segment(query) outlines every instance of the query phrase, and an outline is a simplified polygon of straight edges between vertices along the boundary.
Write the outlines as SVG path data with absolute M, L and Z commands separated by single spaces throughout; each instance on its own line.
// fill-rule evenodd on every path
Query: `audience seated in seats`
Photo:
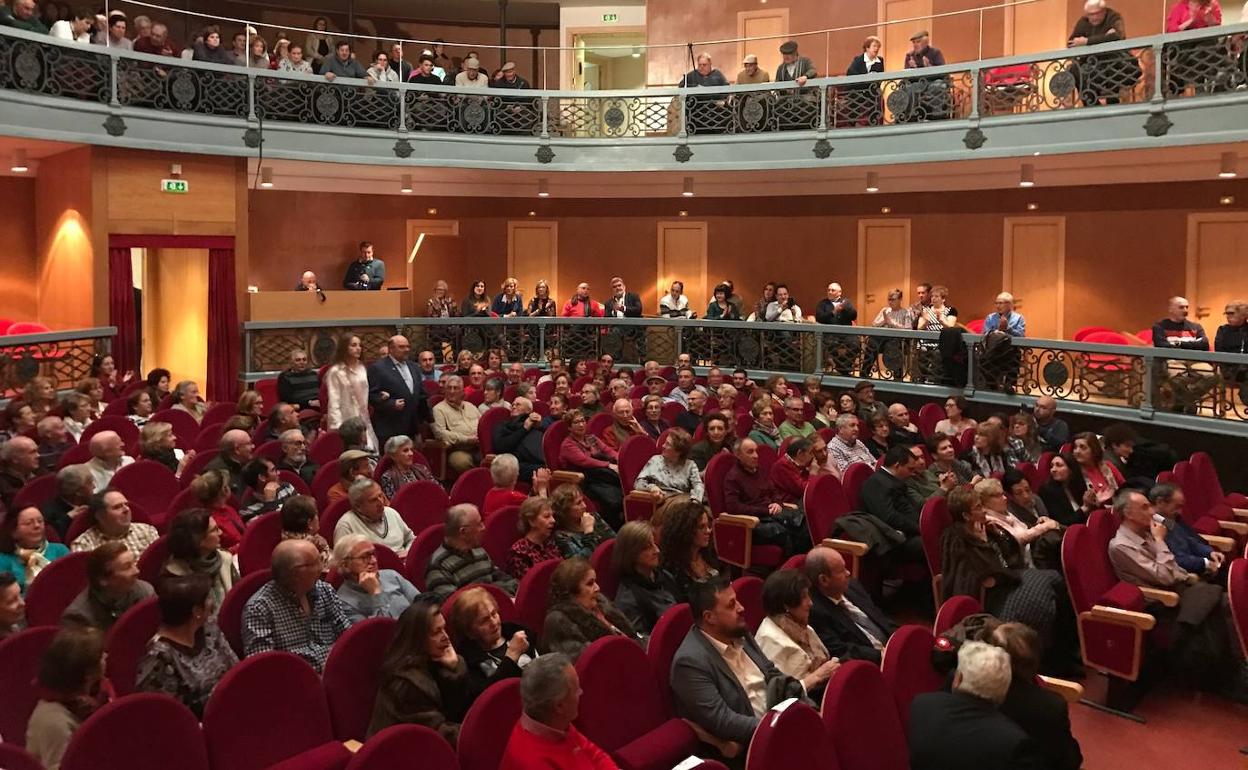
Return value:
M 468 589 L 458 596 L 452 609 L 449 621 L 453 643 L 465 662 L 470 690 L 474 697 L 496 682 L 522 675 L 520 671 L 538 657 L 528 638 L 528 630 L 518 624 L 502 621 L 495 598 L 485 589 L 477 587 Z
M 388 727 L 397 724 L 417 724 L 434 730 L 453 746 L 457 743 L 461 723 L 476 693 L 472 691 L 465 661 L 457 652 L 451 641 L 438 601 L 422 597 L 414 602 L 399 618 L 394 638 L 381 663 L 380 681 L 367 734 L 369 738 Z
M 866 379 L 857 383 L 854 388 L 853 395 L 857 403 L 857 416 L 866 423 L 870 425 L 874 419 L 881 417 L 887 417 L 887 408 L 885 404 L 875 399 L 875 385 Z
M 280 509 L 282 503 L 297 493 L 293 485 L 281 479 L 274 463 L 266 457 L 257 457 L 243 467 L 243 482 L 251 497 L 243 496 L 246 503 L 239 512 L 244 522 L 249 522 L 259 515 Z
M 519 581 L 531 568 L 544 561 L 564 558 L 553 536 L 556 524 L 555 517 L 550 500 L 542 497 L 527 498 L 521 505 L 519 512 L 519 528 L 522 536 L 512 544 L 504 568 L 507 573 Z M 571 488 L 567 484 L 560 490 Z
M 612 411 L 613 422 L 602 435 L 603 443 L 618 452 L 620 448 L 627 439 L 636 435 L 649 435 L 648 430 L 635 417 L 631 400 L 626 397 L 621 397 L 613 400 Z
M 0 641 L 26 628 L 25 611 L 25 605 L 20 588 L 15 577 L 9 572 L 0 570 Z
M 1118 490 L 1119 484 L 1112 467 L 1104 458 L 1104 451 L 1098 438 L 1094 433 L 1086 432 L 1074 435 L 1071 453 L 1078 466 L 1087 485 L 1095 494 L 1097 503 L 1103 506 L 1108 505 Z
M 217 470 L 207 470 L 192 481 L 189 487 L 192 495 L 201 505 L 209 510 L 219 529 L 221 546 L 232 553 L 236 552 L 241 541 L 245 523 L 239 513 L 228 503 L 231 495 L 228 472 Z
M 149 371 L 145 379 L 146 389 L 151 397 L 153 405 L 160 404 L 163 399 L 171 394 L 171 372 L 167 369 L 161 368 L 157 368 Z
M 72 396 L 83 396 L 86 400 L 88 415 L 92 420 L 101 417 L 110 399 L 106 399 L 103 385 L 97 378 L 87 377 L 77 383 Z M 154 410 L 155 403 L 149 397 L 148 404 L 149 408 L 146 413 L 145 417 L 149 416 Z M 39 418 L 37 410 L 31 405 L 31 419 L 36 422 Z M 16 401 L 20 404 L 26 401 Z
M 83 512 L 94 524 L 70 544 L 71 551 L 90 551 L 107 542 L 122 542 L 131 550 L 137 559 L 159 536 L 155 528 L 148 524 L 132 521 L 130 508 L 125 495 L 115 489 L 105 488 L 90 497 Z
M 189 413 L 198 423 L 202 422 L 207 410 L 207 404 L 200 400 L 198 384 L 193 381 L 184 380 L 177 383 L 173 391 L 173 402 L 172 409 Z
M 661 529 L 672 508 L 690 502 L 701 503 L 705 498 L 705 485 L 697 467 L 690 457 L 692 448 L 690 435 L 677 427 L 668 433 L 658 453 L 649 459 L 639 473 L 634 483 L 634 490 L 653 493 L 661 496 L 661 501 L 651 516 L 651 522 L 657 529 Z
M 875 417 L 869 423 L 870 432 L 864 443 L 873 458 L 873 462 L 884 457 L 891 446 L 890 441 L 892 426 L 886 417 Z
M 276 465 L 277 469 L 290 471 L 298 475 L 304 482 L 310 488 L 320 465 L 310 461 L 308 454 L 309 443 L 301 430 L 287 430 L 281 434 L 279 438 L 282 455 Z
M 1053 520 L 1048 514 L 1047 508 L 1043 500 L 1033 492 L 1029 479 L 1018 469 L 1008 469 L 1001 482 L 1006 494 L 1008 512 L 1025 525 L 1032 526 L 1043 520 Z M 1043 538 L 1049 544 L 1032 548 L 1032 559 L 1037 560 L 1037 565 L 1046 568 L 1060 569 L 1060 545 L 1062 529 L 1059 521 L 1054 533 Z
M 181 702 L 194 713 L 197 719 L 202 719 L 204 708 L 215 686 L 238 659 L 215 622 L 214 616 L 219 605 L 213 601 L 211 580 L 204 574 L 191 574 L 183 576 L 163 576 L 156 586 L 160 623 L 154 637 L 148 642 L 146 652 L 138 664 L 135 685 L 135 691 L 164 693 Z
M 627 620 L 599 590 L 595 571 L 584 557 L 574 557 L 563 561 L 552 572 L 548 607 L 542 637 L 543 648 L 548 651 L 562 653 L 575 660 L 588 645 L 599 638 L 611 635 L 623 636 L 641 642 L 641 637 Z
M 210 613 L 214 617 L 226 594 L 240 578 L 232 553 L 221 548 L 221 529 L 209 511 L 200 508 L 184 510 L 175 515 L 166 538 L 169 556 L 163 567 L 164 573 L 178 577 L 201 575 L 208 579 L 210 605 Z
M 907 448 L 911 455 L 913 472 L 905 481 L 906 492 L 912 504 L 920 510 L 927 500 L 933 497 L 942 497 L 960 483 L 968 483 L 961 481 L 958 470 L 954 469 L 954 464 L 961 463 L 963 473 L 967 474 L 970 481 L 969 466 L 956 459 L 950 437 L 937 433 L 928 443 L 935 448 L 932 456 L 937 458 L 932 467 L 927 467 L 927 457 L 918 445 L 908 445 Z M 940 452 L 944 453 L 943 461 L 939 457 Z
M 326 497 L 327 506 L 347 498 L 349 490 L 353 484 L 360 480 L 372 478 L 372 457 L 368 452 L 358 449 L 348 449 L 339 455 L 338 461 L 339 475 L 339 480 L 327 490 Z
M 421 383 L 428 382 L 438 383 L 442 376 L 443 372 L 437 365 L 437 358 L 432 350 L 423 350 L 418 354 L 417 361 L 419 369 L 419 375 Z
M 815 395 L 812 402 L 815 408 L 816 412 L 811 421 L 817 430 L 830 429 L 835 431 L 836 418 L 840 415 L 837 411 L 835 398 L 830 394 L 821 393 Z
M 1182 513 L 1186 501 L 1183 490 L 1175 485 L 1162 483 L 1154 486 L 1147 493 L 1156 513 L 1164 517 L 1167 530 L 1165 540 L 1179 567 L 1186 571 L 1208 579 L 1215 579 L 1225 562 L 1224 554 L 1210 546 L 1183 518 Z M 5 569 L 4 562 L 0 559 L 0 569 Z
M 619 577 L 615 600 L 615 607 L 639 633 L 648 636 L 661 616 L 677 602 L 669 588 L 665 586 L 660 564 L 660 553 L 653 528 L 645 521 L 627 522 L 617 535 L 612 555 L 613 563 Z
M 1028 525 L 1009 510 L 1009 496 L 1005 493 L 1002 481 L 995 479 L 984 479 L 975 484 L 973 489 L 985 511 L 987 522 L 1010 535 L 1016 543 L 1015 552 L 1021 555 L 1023 566 L 1036 566 L 1057 570 L 1060 566 L 1061 523 L 1049 518 L 1041 518 Z
M 615 532 L 597 513 L 588 511 L 583 494 L 574 484 L 564 484 L 551 495 L 551 505 L 555 521 L 554 540 L 563 558 L 581 557 L 588 559 L 600 544 L 615 536 Z
M 499 770 L 528 770 L 532 768 L 558 768 L 570 770 L 619 770 L 608 754 L 579 732 L 573 723 L 578 715 L 578 705 L 581 692 L 578 675 L 569 658 L 561 654 L 551 654 L 538 659 L 526 667 L 521 677 L 520 693 L 523 709 L 520 719 L 512 729 Z
M 977 475 L 986 478 L 998 473 L 1003 473 L 1005 469 L 1013 464 L 1006 457 L 1007 442 L 1005 434 L 994 422 L 986 421 L 976 427 L 972 448 L 963 455 L 962 459 L 968 463 Z
M 263 585 L 247 602 L 243 611 L 242 632 L 245 656 L 272 650 L 280 650 L 299 655 L 320 673 L 333 643 L 351 625 L 331 586 L 320 580 L 322 562 L 315 546 L 306 540 L 283 540 L 273 551 L 271 563 L 272 579 Z
M 790 323 L 802 323 L 805 319 L 802 309 L 790 295 L 787 285 L 779 282 L 776 286 L 776 299 L 768 304 L 763 319 L 769 322 Z
M 961 435 L 965 430 L 977 427 L 977 421 L 967 416 L 967 402 L 964 396 L 951 396 L 946 399 L 944 406 L 946 417 L 936 423 L 934 430 L 936 434 L 943 434 L 955 438 Z
M 1062 577 L 1055 570 L 1027 568 L 1018 542 L 1009 532 L 990 520 L 978 493 L 960 487 L 948 495 L 948 508 L 954 523 L 941 535 L 942 600 L 956 596 L 969 596 L 981 600 L 985 611 L 1003 620 L 1024 622 L 1037 631 L 1048 648 L 1066 639 L 1059 639 L 1059 623 L 1064 626 L 1059 607 L 1069 614 Z M 991 587 L 984 588 L 990 577 L 994 583 Z
M 514 596 L 518 581 L 494 565 L 489 555 L 481 545 L 484 529 L 480 512 L 474 505 L 466 504 L 453 505 L 446 513 L 443 544 L 436 549 L 426 568 L 426 583 L 428 592 L 440 598 L 445 598 L 459 588 L 474 583 L 490 583 Z
M 800 569 L 781 569 L 770 574 L 764 583 L 762 595 L 763 605 L 766 616 L 758 628 L 755 638 L 762 652 L 785 674 L 801 681 L 805 690 L 815 702 L 820 702 L 824 686 L 839 665 L 839 660 L 832 658 L 818 635 L 809 624 L 812 604 L 810 581 Z
M 444 399 L 432 408 L 432 429 L 436 438 L 448 446 L 447 460 L 449 473 L 455 476 L 477 465 L 480 459 L 477 430 L 480 414 L 476 406 L 464 399 L 463 379 L 457 375 L 443 376 L 441 381 Z
M 724 513 L 753 516 L 760 520 L 752 532 L 753 543 L 761 545 L 776 545 L 782 548 L 786 556 L 807 551 L 810 546 L 810 537 L 803 514 L 797 503 L 786 502 L 786 496 L 775 488 L 770 477 L 760 472 L 758 446 L 752 439 L 746 438 L 738 443 L 735 453 L 735 461 L 725 476 L 723 484 Z
M 836 434 L 828 443 L 829 460 L 828 469 L 840 479 L 850 464 L 859 463 L 874 465 L 875 458 L 870 450 L 858 437 L 859 428 L 858 419 L 853 413 L 841 413 L 836 420 Z
M 769 708 L 786 699 L 805 696 L 801 683 L 784 674 L 766 657 L 749 631 L 744 610 L 727 578 L 717 577 L 690 589 L 689 601 L 694 623 L 674 657 L 670 674 L 676 714 L 694 724 L 704 742 L 711 741 L 714 749 L 725 759 L 732 759 L 745 751 L 760 720 Z
M 89 402 L 86 396 L 78 393 L 74 393 L 66 396 L 62 401 L 62 408 L 63 418 L 66 428 L 75 441 L 80 441 L 83 434 L 88 425 L 94 420 L 89 409 Z M 143 390 L 138 393 L 145 393 Z
M 1017 463 L 1026 462 L 1036 463 L 1044 450 L 1040 442 L 1035 420 L 1033 416 L 1024 412 L 1014 413 L 1009 418 L 1009 431 L 1011 443 L 1017 442 L 1014 447 L 1018 453 L 1015 458 Z
M 504 453 L 496 456 L 490 465 L 489 470 L 494 486 L 486 493 L 482 510 L 483 514 L 487 516 L 505 507 L 522 505 L 529 497 L 515 488 L 519 478 L 519 463 L 514 455 Z M 532 477 L 533 491 L 538 497 L 546 497 L 549 489 L 550 472 L 541 467 Z
M 1037 681 L 1040 665 L 1042 649 L 1040 639 L 1034 630 L 1024 624 L 1011 622 L 998 625 L 984 641 L 1004 649 L 1010 657 L 1011 681 L 1005 699 L 999 706 L 1000 712 L 1008 717 L 1034 740 L 1048 767 L 1054 770 L 1077 770 L 1082 766 L 1083 758 L 1079 744 L 1072 733 L 1067 704 L 1060 695 L 1041 686 Z
M 560 446 L 560 463 L 565 470 L 580 472 L 586 476 L 580 487 L 594 503 L 605 520 L 614 527 L 623 524 L 623 497 L 617 462 L 618 452 L 604 444 L 587 431 L 586 415 L 576 409 L 567 413 L 562 419 L 568 427 L 568 434 Z
M 164 422 L 149 422 L 140 429 L 139 449 L 141 458 L 157 462 L 169 469 L 179 479 L 186 466 L 193 460 L 197 453 L 192 449 L 185 452 L 177 447 L 177 439 L 171 424 Z
M 47 525 L 52 527 L 64 543 L 73 519 L 85 512 L 87 504 L 94 493 L 94 478 L 86 464 L 77 464 L 61 468 L 56 475 L 56 496 L 44 503 L 40 508 Z
M 280 440 L 281 435 L 288 430 L 301 430 L 301 425 L 297 408 L 292 404 L 279 401 L 271 409 L 263 424 L 265 428 L 262 439 L 264 443 L 275 440 Z
M 224 432 L 219 443 L 219 452 L 205 467 L 206 471 L 218 470 L 227 472 L 230 491 L 237 498 L 241 499 L 246 488 L 244 480 L 243 467 L 253 458 L 254 444 L 249 432 L 241 429 L 229 429 Z M 97 476 L 97 489 L 101 485 Z
M 1090 488 L 1084 479 L 1082 471 L 1071 453 L 1063 453 L 1052 457 L 1049 469 L 1049 477 L 1041 486 L 1039 494 L 1049 513 L 1054 519 L 1067 526 L 1086 521 L 1089 514 L 1100 507 L 1096 491 Z
M 322 573 L 328 571 L 331 557 L 331 550 L 329 545 L 319 533 L 319 519 L 315 499 L 306 495 L 295 495 L 285 501 L 281 509 L 282 529 L 281 540 L 301 540 L 311 543 L 317 550 L 320 556 Z
M 1241 703 L 1248 703 L 1248 663 L 1235 659 L 1224 607 L 1224 594 L 1222 585 L 1201 581 L 1198 573 L 1189 572 L 1180 566 L 1167 544 L 1168 527 L 1154 520 L 1155 511 L 1146 494 L 1134 489 L 1124 489 L 1114 497 L 1113 509 L 1122 522 L 1108 546 L 1110 562 L 1119 580 L 1145 587 L 1173 591 L 1179 594 L 1178 607 L 1168 608 L 1158 602 L 1150 603 L 1146 609 L 1164 624 L 1173 626 L 1174 638 L 1168 657 L 1185 681 L 1201 689 L 1219 693 Z
M 277 396 L 283 402 L 294 405 L 299 410 L 320 407 L 319 400 L 320 377 L 316 369 L 310 368 L 308 354 L 302 350 L 294 350 L 291 354 L 289 367 L 281 372 L 277 378 Z
M 518 460 L 518 478 L 527 482 L 531 481 L 535 472 L 546 465 L 542 443 L 544 432 L 556 418 L 543 418 L 541 414 L 534 411 L 532 398 L 517 395 L 512 401 L 510 418 L 497 425 L 492 436 L 495 452 L 512 454 Z
M 759 445 L 765 445 L 777 451 L 781 438 L 779 428 L 775 422 L 774 415 L 775 411 L 770 399 L 760 399 L 753 402 L 751 409 L 751 414 L 754 422 L 748 437 Z
M 672 507 L 659 533 L 660 547 L 660 559 L 665 585 L 678 602 L 687 602 L 692 585 L 702 583 L 721 574 L 721 566 L 714 549 L 710 516 L 705 507 L 698 503 L 690 501 Z
M 1035 402 L 1032 413 L 1036 421 L 1037 434 L 1044 451 L 1057 452 L 1070 440 L 1070 429 L 1064 420 L 1056 416 L 1057 402 L 1053 396 L 1040 396 Z
M 1198 323 L 1187 320 L 1189 311 L 1189 302 L 1185 297 L 1175 296 L 1169 299 L 1167 317 L 1156 322 L 1152 328 L 1152 342 L 1155 347 L 1188 350 L 1209 351 L 1209 341 L 1202 326 Z
M 19 591 L 22 595 L 40 572 L 53 561 L 69 553 L 69 548 L 58 542 L 52 542 L 47 539 L 44 518 L 39 509 L 29 506 L 18 510 L 8 512 L 0 522 L 0 571 L 12 574 L 16 579 Z
M 372 543 L 385 546 L 401 558 L 405 557 L 416 535 L 396 510 L 390 507 L 379 485 L 370 478 L 362 478 L 353 482 L 348 493 L 350 508 L 337 522 L 333 535 L 335 543 L 347 534 L 360 534 Z
M 696 384 L 696 376 L 693 368 L 686 365 L 677 370 L 677 384 L 666 397 L 665 401 L 679 403 L 688 409 L 690 395 L 695 391 L 701 393 L 705 399 L 707 392 L 703 386 Z
M 706 415 L 703 421 L 703 439 L 692 446 L 690 456 L 699 472 L 704 472 L 708 463 L 713 456 L 721 452 L 732 452 L 737 439 L 730 422 L 731 416 L 727 417 L 722 413 L 717 412 Z
M 1004 650 L 979 641 L 967 641 L 958 649 L 958 664 L 950 692 L 940 691 L 919 694 L 911 703 L 908 740 L 913 770 L 934 770 L 957 767 L 1005 770 L 1037 770 L 1050 766 L 1039 745 L 1018 725 L 998 710 L 1007 697 L 1011 681 L 1010 658 Z
M 122 542 L 108 542 L 93 550 L 88 556 L 86 566 L 88 585 L 65 609 L 60 619 L 63 625 L 91 626 L 106 633 L 118 618 L 130 607 L 154 593 L 152 586 L 138 577 L 137 555 Z
M 125 445 L 120 436 L 114 431 L 101 431 L 90 438 L 89 447 L 92 457 L 86 464 L 93 474 L 96 490 L 108 487 L 116 471 L 134 462 L 134 458 L 125 454 Z M 30 449 L 34 449 L 34 443 L 30 442 Z M 24 448 L 26 446 L 23 442 L 20 446 Z M 30 451 L 23 448 L 23 453 Z M 12 439 L 8 445 L 14 444 Z
M 59 465 L 62 455 L 75 445 L 75 441 L 71 439 L 64 422 L 61 417 L 50 415 L 42 418 L 36 425 L 37 439 L 38 473 L 53 473 Z
M 807 438 L 816 432 L 816 426 L 805 419 L 804 414 L 805 405 L 801 398 L 796 396 L 789 396 L 784 402 L 785 421 L 779 427 L 779 436 L 781 440 L 792 437 L 800 437 Z
M 37 376 L 30 379 L 22 389 L 21 400 L 30 406 L 34 414 L 36 422 L 49 415 L 51 411 L 56 405 L 56 390 L 53 381 L 47 377 Z M 99 392 L 102 398 L 102 391 Z
M 375 544 L 362 534 L 348 533 L 335 540 L 331 565 L 343 580 L 336 592 L 349 621 L 355 623 L 367 618 L 378 617 L 398 618 L 419 595 L 419 591 L 402 575 L 391 569 L 379 569 Z
M 156 410 L 157 402 L 153 400 L 152 393 L 146 390 L 140 390 L 132 393 L 127 399 L 127 418 L 139 428 L 144 427 Z
M 503 391 L 505 386 L 502 380 L 496 377 L 490 377 L 485 380 L 482 392 L 482 402 L 478 409 L 482 414 L 492 408 L 502 408 L 510 410 L 511 406 L 507 401 L 502 398 Z
M 100 383 L 104 393 L 103 399 L 110 402 L 120 396 L 122 392 L 135 378 L 135 372 L 131 369 L 122 374 L 117 368 L 114 356 L 109 353 L 102 353 L 93 357 L 89 372 L 90 376 L 97 379 Z
M 841 661 L 854 659 L 865 660 L 878 665 L 881 661 L 883 648 L 897 627 L 876 605 L 865 588 L 851 574 L 840 552 L 824 546 L 816 546 L 807 555 L 804 569 L 812 587 L 809 624 L 832 657 Z
M 823 468 L 817 465 L 814 455 L 812 439 L 796 438 L 790 442 L 785 452 L 772 465 L 770 471 L 770 482 L 781 503 L 800 504 L 811 477 L 823 472 Z
M 40 660 L 35 682 L 41 691 L 40 698 L 30 716 L 25 735 L 25 748 L 47 770 L 57 770 L 76 729 L 93 713 L 108 702 L 111 696 L 111 689 L 104 678 L 104 634 L 95 628 L 70 627 L 59 630 Z
M 12 399 L 5 408 L 3 425 L 7 426 L 7 430 L 0 431 L 0 442 L 7 442 L 11 439 L 34 429 L 38 418 L 29 404 L 17 399 Z
M 265 405 L 261 394 L 253 389 L 242 392 L 237 402 L 234 417 L 239 417 L 249 433 L 254 433 L 262 426 Z
M 890 446 L 902 445 L 907 446 L 920 445 L 924 444 L 924 438 L 918 427 L 911 420 L 909 410 L 904 404 L 895 403 L 887 408 L 887 416 L 890 426 L 889 442 Z
M 465 378 L 465 396 L 483 395 L 486 379 L 486 368 L 479 363 L 473 362 L 469 368 L 468 374 Z M 483 412 L 484 408 L 478 405 L 478 412 Z

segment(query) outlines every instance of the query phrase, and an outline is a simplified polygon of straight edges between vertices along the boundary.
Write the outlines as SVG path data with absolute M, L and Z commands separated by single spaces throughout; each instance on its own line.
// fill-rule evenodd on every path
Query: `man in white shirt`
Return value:
M 90 471 L 94 480 L 94 489 L 103 490 L 109 486 L 115 473 L 123 467 L 134 462 L 134 458 L 125 454 L 125 446 L 120 436 L 114 431 L 102 431 L 91 437 L 89 448 L 93 458 L 85 464 Z
M 480 70 L 480 63 L 475 57 L 470 57 L 464 61 L 465 70 L 457 74 L 455 78 L 455 86 L 463 88 L 487 88 L 489 84 L 489 79 L 488 75 Z
M 477 434 L 477 425 L 481 415 L 476 406 L 464 399 L 463 379 L 455 374 L 442 378 L 444 400 L 435 405 L 432 410 L 433 420 L 431 426 L 435 437 L 447 445 L 447 465 L 452 474 L 456 476 L 473 467 L 479 462 L 479 444 Z
M 93 17 L 80 8 L 74 12 L 71 19 L 58 21 L 53 24 L 50 30 L 50 35 L 58 39 L 71 41 L 81 44 L 91 44 L 91 29 Z
M 769 303 L 765 312 L 765 320 L 771 322 L 782 322 L 801 323 L 803 319 L 802 310 L 796 303 L 791 300 L 788 287 L 784 284 L 778 284 L 776 288 L 776 298 L 773 302 Z

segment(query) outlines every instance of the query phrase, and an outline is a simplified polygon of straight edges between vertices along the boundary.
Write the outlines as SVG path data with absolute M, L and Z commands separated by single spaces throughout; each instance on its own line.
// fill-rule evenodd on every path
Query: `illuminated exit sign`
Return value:
M 618 23 L 618 18 L 619 18 L 617 13 L 604 13 L 602 16 L 603 23 Z
M 181 194 L 185 194 L 189 192 L 189 181 L 181 179 L 161 179 L 161 191 L 166 193 Z

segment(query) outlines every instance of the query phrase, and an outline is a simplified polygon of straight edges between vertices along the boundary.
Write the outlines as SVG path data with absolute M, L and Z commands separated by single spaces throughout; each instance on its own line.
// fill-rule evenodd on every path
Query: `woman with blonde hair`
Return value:
M 140 430 L 140 457 L 152 460 L 165 466 L 180 478 L 185 467 L 196 455 L 195 449 L 184 451 L 176 447 L 177 439 L 171 424 L 163 422 L 148 422 Z
M 263 414 L 264 404 L 262 395 L 257 390 L 246 390 L 240 395 L 236 407 L 235 415 L 244 418 L 248 425 L 246 429 L 250 432 L 254 431 L 260 425 L 264 418 Z
M 509 277 L 501 284 L 501 292 L 493 299 L 491 310 L 494 314 L 505 318 L 518 316 L 524 313 L 524 306 L 522 297 L 518 291 L 518 281 L 513 277 Z
M 551 290 L 548 282 L 544 278 L 536 282 L 534 295 L 527 307 L 525 314 L 531 317 L 539 316 L 552 317 L 558 314 L 557 302 L 551 297 Z
M 107 405 L 104 400 L 105 390 L 102 381 L 94 377 L 87 377 L 77 383 L 75 393 L 85 396 L 88 400 L 88 409 L 92 419 L 98 419 Z

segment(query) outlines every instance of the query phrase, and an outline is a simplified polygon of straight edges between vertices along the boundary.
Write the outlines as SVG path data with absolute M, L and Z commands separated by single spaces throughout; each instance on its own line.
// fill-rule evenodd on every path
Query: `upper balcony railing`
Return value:
M 989 121 L 1135 104 L 1166 108 L 1214 96 L 1248 99 L 1247 23 L 1036 54 L 864 76 L 814 79 L 801 86 L 785 83 L 712 88 L 667 88 L 628 92 L 579 92 L 452 88 L 325 78 L 266 70 L 227 67 L 95 46 L 85 46 L 0 27 L 0 99 L 33 95 L 79 100 L 120 116 L 157 114 L 191 119 L 222 118 L 263 126 L 435 135 L 440 138 L 523 137 L 532 140 L 604 140 L 775 135 L 788 132 L 861 133 L 952 121 Z
M 93 358 L 98 354 L 107 353 L 117 329 L 111 326 L 76 330 L 0 336 L 0 398 L 11 397 L 31 379 L 37 376 L 50 379 L 58 391 L 69 390 L 90 375 Z

